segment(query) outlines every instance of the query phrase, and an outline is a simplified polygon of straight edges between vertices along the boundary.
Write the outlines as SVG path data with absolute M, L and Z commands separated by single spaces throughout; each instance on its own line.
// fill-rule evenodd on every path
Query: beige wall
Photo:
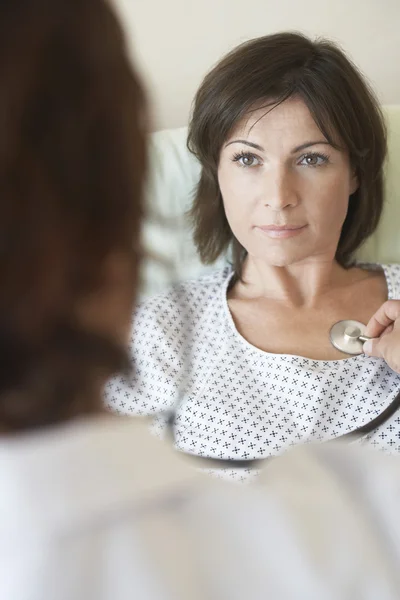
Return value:
M 372 83 L 383 103 L 400 103 L 400 0 L 153 0 L 112 0 L 116 3 L 126 29 L 133 53 L 144 75 L 153 107 L 154 129 L 186 125 L 192 98 L 204 74 L 225 52 L 246 39 L 282 30 L 299 30 L 313 36 L 326 36 L 339 42 Z

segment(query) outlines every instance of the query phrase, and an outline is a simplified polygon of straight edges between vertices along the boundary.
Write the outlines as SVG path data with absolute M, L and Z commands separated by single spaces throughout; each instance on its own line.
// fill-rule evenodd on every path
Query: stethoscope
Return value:
M 363 344 L 371 338 L 365 335 L 366 326 L 360 322 L 353 320 L 343 320 L 334 324 L 330 329 L 329 336 L 332 345 L 340 351 L 346 354 L 355 356 L 363 353 Z M 207 457 L 189 453 L 179 452 L 191 458 L 196 463 L 203 468 L 218 469 L 259 469 L 269 461 L 276 457 L 273 456 L 255 459 L 221 459 L 217 457 Z M 382 425 L 390 419 L 400 407 L 400 391 L 391 403 L 376 417 L 366 424 L 354 430 L 337 437 L 335 440 L 342 440 L 346 439 L 352 442 L 362 438 Z M 173 411 L 170 412 L 167 419 L 167 431 L 172 442 L 175 442 L 175 424 L 177 409 L 176 405 Z
M 358 321 L 352 320 L 343 320 L 334 324 L 330 330 L 329 336 L 332 345 L 337 349 L 345 354 L 356 355 L 362 354 L 363 350 L 363 344 L 371 338 L 363 334 L 364 333 L 366 326 Z

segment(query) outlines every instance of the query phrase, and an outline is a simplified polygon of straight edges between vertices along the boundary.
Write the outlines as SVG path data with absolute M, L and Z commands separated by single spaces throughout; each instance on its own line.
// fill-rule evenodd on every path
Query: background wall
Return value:
M 174 0 L 113 0 L 123 20 L 134 57 L 145 79 L 153 108 L 154 129 L 180 126 L 186 124 L 193 96 L 204 75 L 219 58 L 237 44 L 250 38 L 282 30 L 297 30 L 313 36 L 325 36 L 339 42 L 372 83 L 381 101 L 388 104 L 400 103 L 400 0 Z

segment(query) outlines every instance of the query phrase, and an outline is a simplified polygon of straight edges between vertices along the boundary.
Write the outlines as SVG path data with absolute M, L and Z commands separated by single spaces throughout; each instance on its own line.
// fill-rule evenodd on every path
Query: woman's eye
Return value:
M 301 159 L 300 164 L 307 166 L 314 167 L 320 166 L 328 162 L 328 158 L 327 156 L 322 154 L 311 153 L 306 155 Z
M 260 160 L 254 155 L 249 153 L 241 153 L 234 156 L 233 159 L 234 162 L 238 162 L 240 166 L 245 167 L 252 167 L 256 166 L 260 164 Z

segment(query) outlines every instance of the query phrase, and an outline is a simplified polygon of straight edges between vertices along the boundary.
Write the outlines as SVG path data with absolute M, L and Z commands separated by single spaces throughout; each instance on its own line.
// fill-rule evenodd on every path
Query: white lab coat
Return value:
M 0 600 L 295 600 L 322 600 L 339 599 L 392 600 L 400 598 L 399 562 L 400 558 L 400 460 L 337 445 L 313 449 L 301 448 L 273 461 L 261 475 L 258 485 L 246 486 L 217 481 L 198 473 L 188 460 L 148 434 L 147 424 L 131 419 L 103 416 L 27 435 L 1 438 L 0 447 Z

